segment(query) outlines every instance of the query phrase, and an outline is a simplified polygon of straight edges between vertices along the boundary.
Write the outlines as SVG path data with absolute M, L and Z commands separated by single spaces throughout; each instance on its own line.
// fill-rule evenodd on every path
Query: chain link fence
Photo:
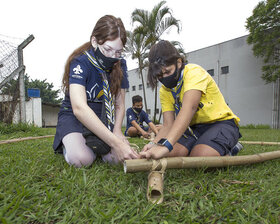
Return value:
M 17 38 L 8 37 L 0 34 L 0 122 L 9 123 L 13 123 L 13 120 L 18 120 L 25 123 L 25 116 L 23 110 L 25 103 L 20 99 L 24 99 L 24 90 L 22 94 L 22 91 L 24 88 L 24 84 L 23 77 L 25 68 L 23 64 L 23 49 L 28 43 L 35 38 L 32 36 L 25 40 Z M 17 110 L 20 113 L 16 113 Z

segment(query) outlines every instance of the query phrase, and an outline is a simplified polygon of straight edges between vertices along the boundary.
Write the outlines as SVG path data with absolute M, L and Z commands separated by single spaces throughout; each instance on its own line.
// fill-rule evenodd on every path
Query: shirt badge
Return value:
M 75 74 L 79 74 L 83 73 L 83 70 L 82 70 L 80 65 L 77 65 L 73 70 Z

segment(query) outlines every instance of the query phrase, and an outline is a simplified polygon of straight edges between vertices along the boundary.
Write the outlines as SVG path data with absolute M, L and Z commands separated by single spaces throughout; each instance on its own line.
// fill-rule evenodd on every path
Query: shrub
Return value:
M 0 133 L 3 134 L 10 134 L 16 132 L 34 132 L 39 129 L 39 128 L 32 125 L 25 123 L 13 124 L 9 124 L 1 123 L 0 121 Z

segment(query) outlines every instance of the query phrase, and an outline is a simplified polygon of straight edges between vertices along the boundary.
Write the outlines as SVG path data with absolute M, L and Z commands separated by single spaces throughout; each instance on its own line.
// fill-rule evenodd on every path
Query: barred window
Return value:
M 229 66 L 223 66 L 225 67 L 221 67 L 221 74 L 228 74 L 229 72 Z
M 210 69 L 206 71 L 208 72 L 211 76 L 214 76 L 214 69 Z

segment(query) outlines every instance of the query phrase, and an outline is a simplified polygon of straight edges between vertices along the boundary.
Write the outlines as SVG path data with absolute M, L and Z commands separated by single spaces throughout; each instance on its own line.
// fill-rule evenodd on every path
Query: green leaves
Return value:
M 30 88 L 36 88 L 40 89 L 40 97 L 42 98 L 42 102 L 45 103 L 59 104 L 62 100 L 59 96 L 60 90 L 54 90 L 53 87 L 54 89 L 53 83 L 48 83 L 46 79 L 42 80 L 35 79 L 35 80 L 30 79 L 30 78 L 26 73 L 24 77 L 25 91 L 25 95 L 27 99 L 27 89 Z M 16 80 L 11 80 L 10 82 L 6 83 L 7 84 L 3 87 L 2 92 L 4 94 L 10 94 L 13 92 L 17 91 L 18 87 L 18 81 Z
M 267 83 L 274 82 L 280 77 L 280 60 L 279 56 L 280 48 L 280 0 L 267 0 L 259 3 L 255 8 L 252 15 L 247 19 L 246 24 L 246 28 L 250 33 L 247 40 L 248 43 L 253 45 L 253 52 L 256 57 L 262 57 L 265 64 L 263 67 L 263 73 L 262 77 Z
M 132 59 L 137 59 L 138 63 L 140 76 L 142 80 L 144 100 L 145 110 L 147 110 L 146 96 L 145 89 L 145 85 L 143 75 L 143 69 L 148 66 L 148 57 L 149 51 L 152 45 L 159 41 L 163 34 L 169 31 L 173 27 L 177 28 L 178 34 L 181 30 L 181 22 L 172 15 L 172 11 L 169 7 L 165 6 L 166 1 L 160 1 L 151 11 L 140 9 L 136 9 L 133 11 L 131 16 L 133 24 L 136 24 L 136 26 L 132 32 L 128 32 L 128 42 L 126 52 L 132 52 Z M 157 96 L 157 88 L 155 88 L 155 100 L 154 121 L 156 120 Z M 179 46 L 179 52 L 185 56 L 184 50 L 180 43 L 177 42 L 175 47 Z

